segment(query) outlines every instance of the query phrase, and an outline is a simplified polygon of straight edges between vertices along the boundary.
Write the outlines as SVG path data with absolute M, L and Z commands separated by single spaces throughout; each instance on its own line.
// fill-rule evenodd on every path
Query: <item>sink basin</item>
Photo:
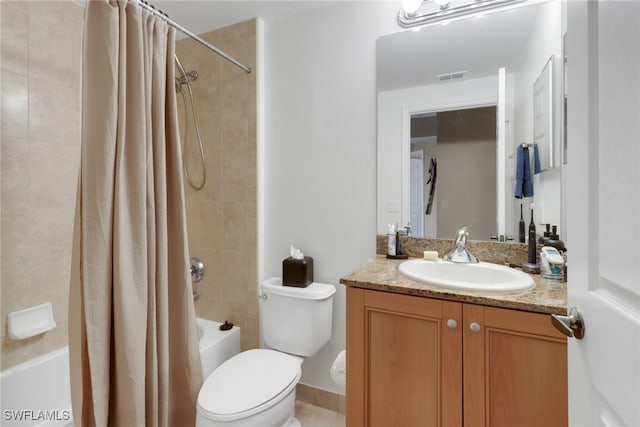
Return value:
M 399 271 L 404 275 L 421 282 L 431 285 L 446 288 L 464 290 L 502 292 L 515 292 L 527 290 L 534 287 L 534 281 L 529 275 L 513 268 L 485 262 L 465 264 L 440 260 L 436 261 L 417 259 L 403 262 L 399 267 Z

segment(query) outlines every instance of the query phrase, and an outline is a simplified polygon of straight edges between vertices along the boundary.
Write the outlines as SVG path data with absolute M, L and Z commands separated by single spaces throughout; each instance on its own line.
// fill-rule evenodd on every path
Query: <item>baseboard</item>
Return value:
M 345 414 L 345 396 L 320 389 L 307 385 L 299 383 L 296 389 L 296 399 L 320 407 L 342 414 Z

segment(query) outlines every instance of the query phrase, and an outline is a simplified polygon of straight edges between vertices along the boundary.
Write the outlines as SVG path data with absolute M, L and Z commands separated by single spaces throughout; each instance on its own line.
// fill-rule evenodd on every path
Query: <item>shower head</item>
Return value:
M 198 76 L 198 72 L 194 70 L 191 71 L 186 73 L 179 77 L 176 77 L 176 85 L 180 85 L 180 86 L 184 85 L 188 83 L 188 81 L 193 81 L 197 80 Z

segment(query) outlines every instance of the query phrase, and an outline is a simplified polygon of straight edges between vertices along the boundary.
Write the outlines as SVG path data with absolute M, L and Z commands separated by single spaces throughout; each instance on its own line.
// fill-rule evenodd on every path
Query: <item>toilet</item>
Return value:
M 335 286 L 315 282 L 304 288 L 283 286 L 281 278 L 273 278 L 263 282 L 260 288 L 262 297 L 261 324 L 264 342 L 268 349 L 253 349 L 242 352 L 232 357 L 218 367 L 205 379 L 198 396 L 196 426 L 255 427 L 297 427 L 301 424 L 294 416 L 297 385 L 301 376 L 301 365 L 304 358 L 315 355 L 331 338 L 332 311 L 333 296 L 336 291 Z

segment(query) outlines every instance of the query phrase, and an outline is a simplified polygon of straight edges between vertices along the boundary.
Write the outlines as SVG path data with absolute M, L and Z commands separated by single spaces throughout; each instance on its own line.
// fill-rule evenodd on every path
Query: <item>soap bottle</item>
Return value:
M 388 225 L 388 229 L 387 238 L 388 236 L 387 255 L 389 257 L 394 257 L 396 254 L 396 233 L 395 226 L 394 224 L 390 224 Z
M 549 238 L 545 244 L 546 246 L 550 246 L 555 248 L 562 254 L 567 251 L 564 243 L 563 241 L 559 239 L 559 237 L 557 233 L 557 227 L 558 226 L 554 225 L 552 227 L 552 231 L 549 237 Z
M 550 230 L 550 224 L 546 223 L 545 225 L 544 223 L 546 229 L 543 233 L 543 236 L 540 237 L 538 241 L 538 243 L 543 244 L 541 245 L 546 245 L 546 243 L 549 239 L 551 233 Z
M 525 243 L 525 222 L 523 218 L 523 207 L 521 202 L 520 207 L 520 212 L 521 214 L 519 222 L 519 242 L 521 243 Z

